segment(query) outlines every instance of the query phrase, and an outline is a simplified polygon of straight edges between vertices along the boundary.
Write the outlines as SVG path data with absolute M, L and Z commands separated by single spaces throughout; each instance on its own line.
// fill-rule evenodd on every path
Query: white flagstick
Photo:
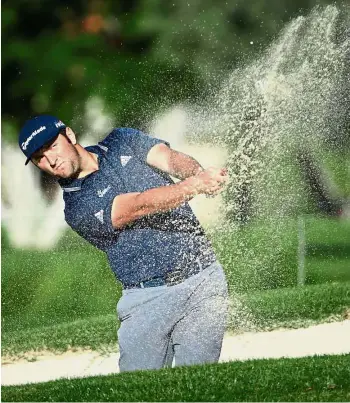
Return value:
M 306 250 L 305 229 L 305 222 L 303 217 L 299 215 L 298 220 L 298 273 L 297 282 L 298 286 L 303 286 L 305 283 L 305 260 Z

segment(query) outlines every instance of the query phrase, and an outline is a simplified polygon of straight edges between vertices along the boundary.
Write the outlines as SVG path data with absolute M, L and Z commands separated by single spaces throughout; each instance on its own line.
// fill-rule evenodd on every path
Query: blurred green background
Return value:
M 194 1 L 180 0 L 173 2 L 158 0 L 129 0 L 121 1 L 95 0 L 81 1 L 16 0 L 2 2 L 2 76 L 3 80 L 2 107 L 2 138 L 16 140 L 18 129 L 27 118 L 42 113 L 51 113 L 68 122 L 75 121 L 77 133 L 84 126 L 82 121 L 84 105 L 88 97 L 99 94 L 106 102 L 106 108 L 111 111 L 118 125 L 142 128 L 156 110 L 180 101 L 201 99 L 231 71 L 255 57 L 269 44 L 286 22 L 296 16 L 306 14 L 313 6 L 336 3 L 329 0 L 278 0 Z

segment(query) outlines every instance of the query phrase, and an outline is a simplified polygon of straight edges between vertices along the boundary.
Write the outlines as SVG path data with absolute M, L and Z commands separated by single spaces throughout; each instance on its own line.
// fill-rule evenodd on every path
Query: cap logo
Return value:
M 46 126 L 41 126 L 41 127 L 31 133 L 31 134 L 27 139 L 26 141 L 21 144 L 22 149 L 25 150 L 27 149 L 28 145 L 33 138 L 39 133 L 46 129 Z
M 60 127 L 64 126 L 63 122 L 61 121 L 59 121 L 55 123 L 56 128 L 60 128 Z

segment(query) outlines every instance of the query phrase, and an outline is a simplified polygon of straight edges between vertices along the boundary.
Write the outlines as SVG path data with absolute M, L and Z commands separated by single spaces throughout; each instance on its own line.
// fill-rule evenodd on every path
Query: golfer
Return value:
M 166 142 L 149 136 L 135 129 L 125 128 L 114 129 L 102 142 L 85 148 L 78 144 L 75 133 L 60 120 L 50 115 L 42 115 L 26 121 L 19 135 L 19 146 L 27 158 L 26 164 L 30 161 L 40 169 L 56 177 L 63 190 L 65 205 L 65 219 L 72 229 L 95 246 L 106 253 L 112 270 L 123 287 L 122 296 L 117 305 L 117 313 L 121 324 L 117 334 L 120 348 L 120 371 L 127 371 L 217 362 L 219 358 L 224 334 L 227 310 L 227 285 L 224 272 L 202 228 L 187 202 L 199 194 L 214 195 L 221 191 L 228 178 L 226 170 L 214 168 L 204 169 L 191 157 L 171 149 Z M 181 179 L 175 184 L 169 175 Z

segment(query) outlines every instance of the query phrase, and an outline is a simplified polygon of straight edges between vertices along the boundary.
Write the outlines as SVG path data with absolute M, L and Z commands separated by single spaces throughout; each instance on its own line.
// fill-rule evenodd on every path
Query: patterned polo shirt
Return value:
M 210 242 L 188 203 L 184 203 L 178 207 L 164 213 L 158 213 L 146 216 L 121 229 L 113 228 L 111 217 L 112 204 L 116 196 L 131 192 L 143 192 L 149 189 L 170 185 L 174 183 L 170 176 L 147 164 L 147 155 L 151 148 L 157 144 L 167 142 L 151 137 L 135 129 L 119 128 L 113 130 L 104 140 L 95 145 L 86 147 L 87 151 L 97 154 L 99 170 L 79 179 L 63 179 L 59 181 L 64 193 L 65 209 L 65 219 L 72 229 L 92 244 L 106 253 L 111 267 L 117 278 L 126 286 L 162 276 L 174 270 L 189 269 L 199 258 L 203 266 L 211 265 L 216 259 Z

